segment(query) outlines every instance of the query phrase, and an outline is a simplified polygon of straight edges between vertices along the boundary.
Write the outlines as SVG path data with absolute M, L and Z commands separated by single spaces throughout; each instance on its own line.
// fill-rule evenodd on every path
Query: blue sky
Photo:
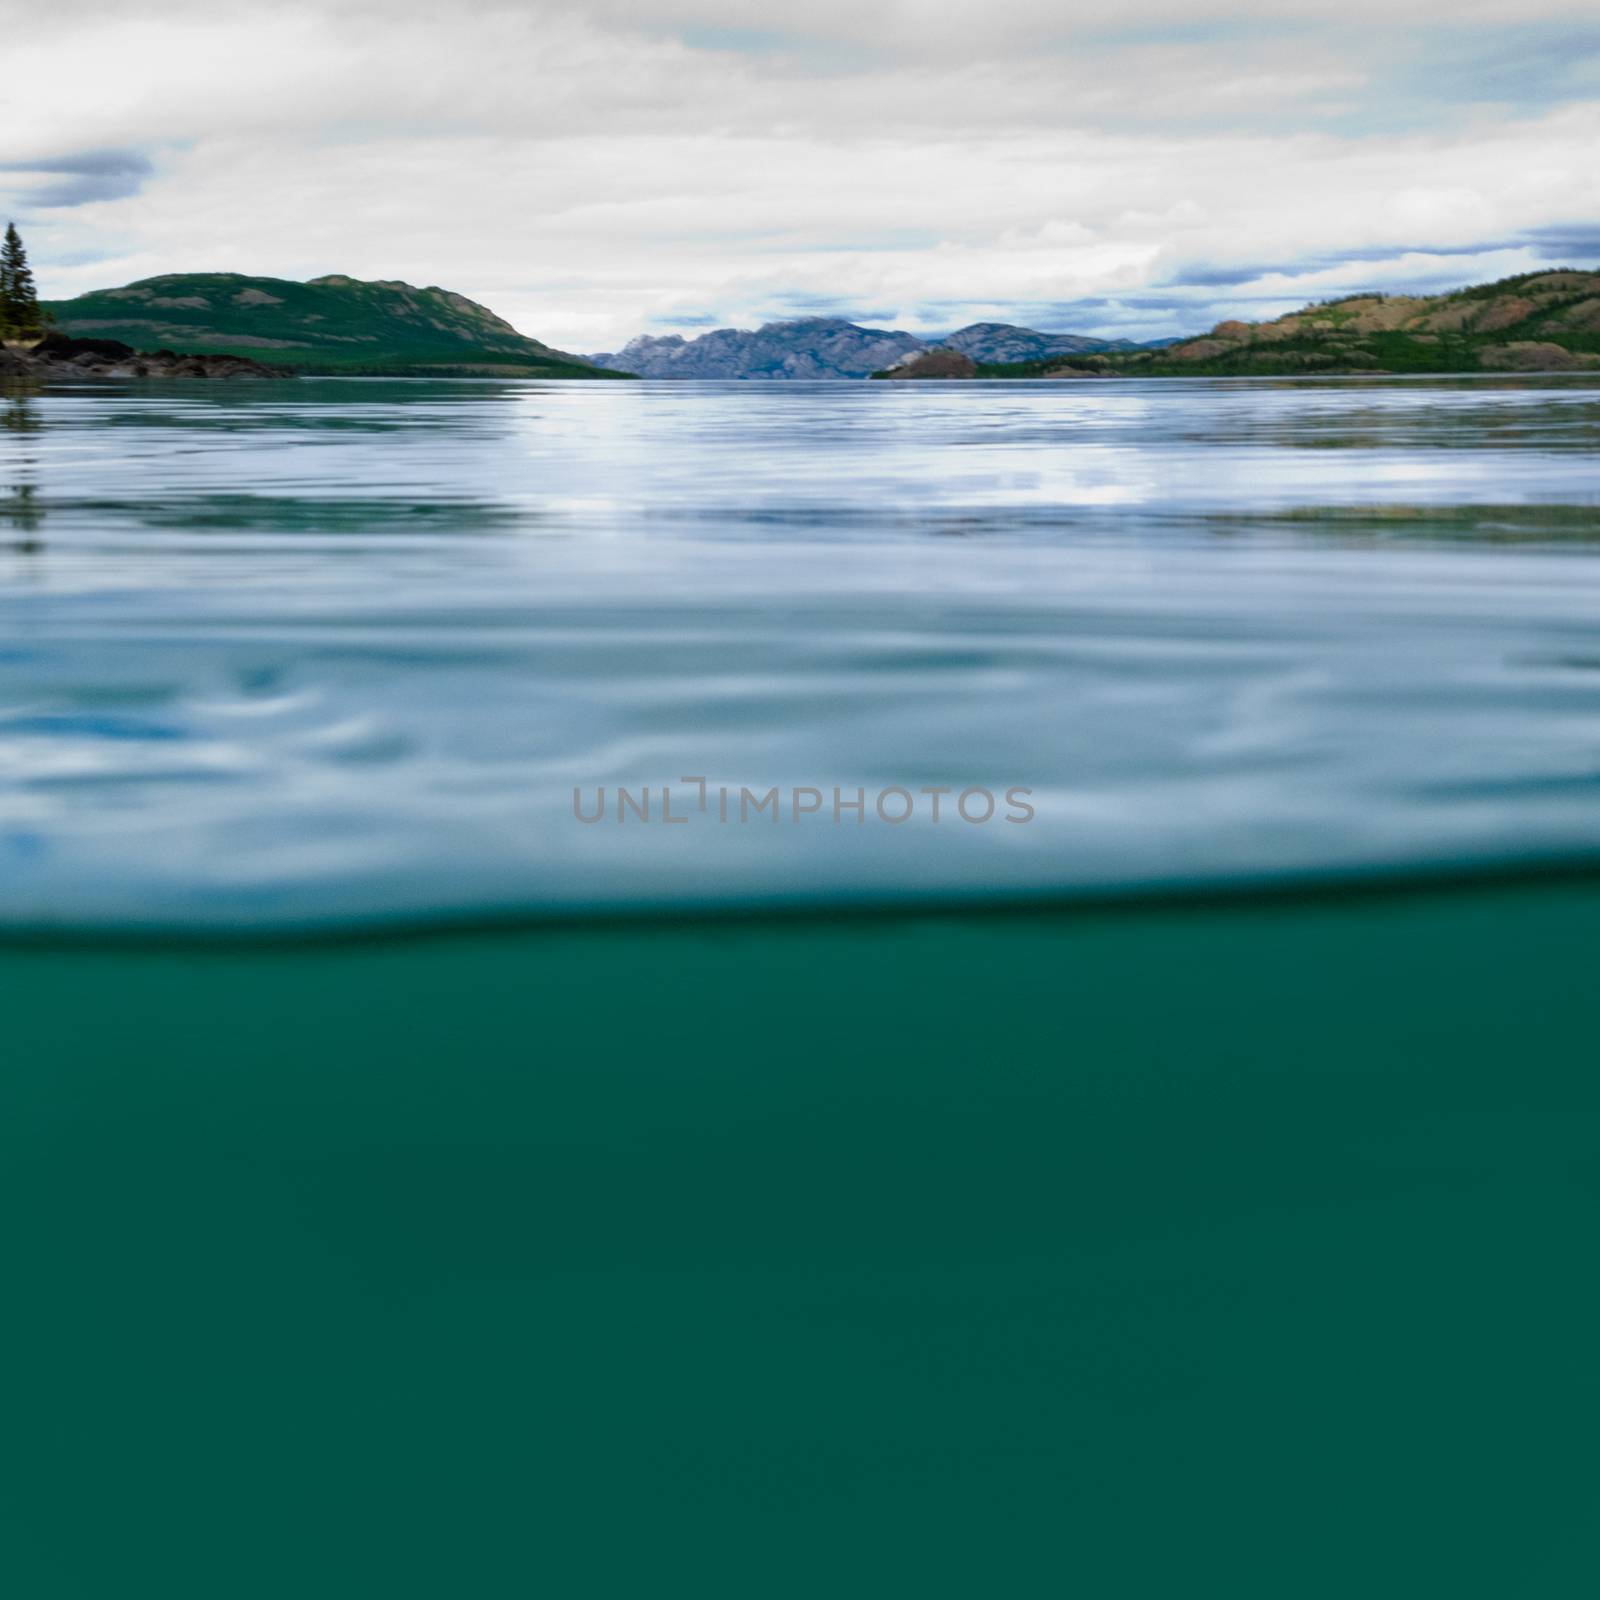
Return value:
M 928 332 L 985 319 L 1140 338 L 1191 330 L 1360 289 L 1430 290 L 1558 263 L 1600 262 L 1600 19 L 1593 0 L 1190 3 L 1167 0 L 885 0 L 761 6 L 722 0 L 426 5 L 405 0 L 142 0 L 138 8 L 64 0 L 47 7 L 0 0 L 8 63 L 0 84 L 0 210 L 23 226 L 45 292 L 62 296 L 168 271 L 229 269 L 300 278 L 332 271 L 443 284 L 486 302 L 526 330 L 570 350 L 612 350 L 632 334 L 758 323 L 787 315 L 837 313 Z

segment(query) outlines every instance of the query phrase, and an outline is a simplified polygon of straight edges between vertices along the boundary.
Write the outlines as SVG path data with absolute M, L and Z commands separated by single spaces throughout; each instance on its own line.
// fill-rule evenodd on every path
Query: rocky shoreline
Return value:
M 873 378 L 895 380 L 969 379 L 976 376 L 977 366 L 970 356 L 953 350 L 937 348 L 915 353 L 888 369 L 872 374 Z
M 25 378 L 41 381 L 98 379 L 280 379 L 296 376 L 291 368 L 270 366 L 239 356 L 215 354 L 182 354 L 165 349 L 145 353 L 116 340 L 71 338 L 53 334 L 29 349 L 0 347 L 0 378 Z

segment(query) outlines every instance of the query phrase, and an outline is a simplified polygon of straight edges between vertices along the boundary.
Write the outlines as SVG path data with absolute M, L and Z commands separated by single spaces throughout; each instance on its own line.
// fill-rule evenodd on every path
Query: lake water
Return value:
M 890 385 L 304 381 L 285 385 L 79 388 L 7 397 L 0 441 L 0 925 L 260 928 L 676 908 L 1015 898 L 1587 857 L 1600 846 L 1600 385 L 1591 380 Z M 952 813 L 967 789 L 996 797 L 987 823 Z M 778 788 L 779 822 L 739 801 Z
M 705 1600 L 1074 1595 L 1132 1600 L 1577 1595 L 1594 1589 L 1600 1131 L 1593 1002 L 1600 916 L 1600 382 L 1582 381 L 733 386 L 361 381 L 65 390 L 5 397 L 0 452 L 0 1164 L 4 1288 L 0 1542 L 9 1587 L 32 1600 L 695 1595 Z M 600 786 L 653 808 L 583 823 Z M 998 815 L 966 823 L 949 803 L 991 791 Z M 918 808 L 899 824 L 875 815 L 894 790 Z M 786 807 L 738 821 L 741 789 Z M 833 788 L 874 808 L 832 820 Z

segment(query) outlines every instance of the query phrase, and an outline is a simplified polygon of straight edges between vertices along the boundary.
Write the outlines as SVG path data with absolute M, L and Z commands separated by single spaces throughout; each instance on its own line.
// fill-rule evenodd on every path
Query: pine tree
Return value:
M 0 250 L 0 327 L 11 336 L 26 337 L 42 331 L 43 322 L 32 272 L 20 237 L 14 224 L 8 223 Z

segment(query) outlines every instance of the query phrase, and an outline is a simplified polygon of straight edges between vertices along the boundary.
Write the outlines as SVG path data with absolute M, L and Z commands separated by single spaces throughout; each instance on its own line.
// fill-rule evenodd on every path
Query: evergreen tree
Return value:
M 8 223 L 0 250 L 0 326 L 8 335 L 25 337 L 42 331 L 43 322 L 32 272 L 20 237 L 14 224 Z

